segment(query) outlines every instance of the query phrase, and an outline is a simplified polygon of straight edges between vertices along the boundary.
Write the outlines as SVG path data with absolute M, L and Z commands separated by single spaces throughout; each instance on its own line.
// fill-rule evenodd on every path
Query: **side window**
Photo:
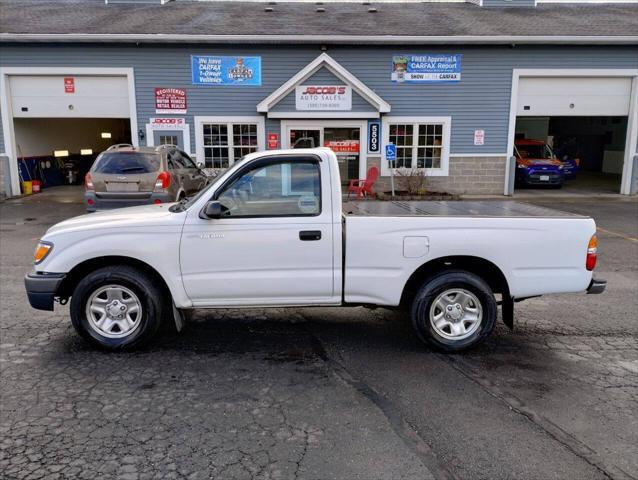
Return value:
M 179 150 L 171 150 L 168 155 L 169 161 L 172 161 L 174 168 L 178 169 L 185 168 L 183 163 L 183 159 Z
M 190 169 L 195 169 L 197 168 L 195 164 L 191 158 L 184 152 L 180 150 L 180 153 L 184 167 Z
M 289 161 L 275 162 L 260 165 L 242 172 L 241 176 L 233 181 L 217 198 L 221 204 L 224 216 L 233 217 L 265 217 L 288 216 L 315 216 L 321 214 L 321 193 L 320 172 L 318 162 L 310 160 Z

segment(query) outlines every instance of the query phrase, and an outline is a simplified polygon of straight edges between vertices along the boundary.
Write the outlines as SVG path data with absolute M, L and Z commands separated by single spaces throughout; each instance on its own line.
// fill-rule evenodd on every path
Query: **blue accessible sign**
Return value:
M 191 55 L 192 83 L 196 85 L 246 86 L 261 86 L 261 57 L 219 56 L 201 56 Z
M 395 161 L 396 159 L 396 145 L 391 143 L 385 145 L 385 157 L 387 161 Z
M 405 55 L 394 55 L 392 58 L 392 68 L 391 79 L 393 83 L 421 83 L 444 82 L 459 82 L 461 79 L 461 54 L 407 54 Z

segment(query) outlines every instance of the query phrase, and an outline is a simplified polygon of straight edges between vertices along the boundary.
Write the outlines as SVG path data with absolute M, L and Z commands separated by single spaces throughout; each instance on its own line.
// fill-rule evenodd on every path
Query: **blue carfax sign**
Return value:
M 392 68 L 391 79 L 393 83 L 420 83 L 443 82 L 459 82 L 461 78 L 461 54 L 406 54 L 392 56 Z
M 261 57 L 223 56 L 199 56 L 191 55 L 192 83 L 196 85 L 242 86 L 261 86 Z

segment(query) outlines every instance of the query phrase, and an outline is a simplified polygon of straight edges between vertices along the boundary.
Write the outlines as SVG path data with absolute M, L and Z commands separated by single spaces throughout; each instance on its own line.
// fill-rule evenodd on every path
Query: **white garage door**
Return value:
M 127 76 L 61 76 L 9 76 L 9 82 L 12 107 L 14 117 L 31 118 L 43 117 L 52 118 L 128 118 L 130 115 Z
M 519 86 L 517 112 L 517 116 L 627 116 L 629 112 L 632 79 L 620 77 L 522 77 L 519 81 Z

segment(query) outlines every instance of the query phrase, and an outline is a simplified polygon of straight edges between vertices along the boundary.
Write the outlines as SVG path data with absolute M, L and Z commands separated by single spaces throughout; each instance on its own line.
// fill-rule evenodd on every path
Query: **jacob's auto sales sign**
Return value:
M 155 105 L 156 113 L 164 113 L 184 114 L 187 112 L 186 101 L 186 92 L 184 89 L 174 88 L 155 88 Z
M 321 85 L 300 85 L 296 87 L 296 110 L 307 111 L 344 111 L 351 110 L 352 106 L 352 90 L 350 86 L 340 85 Z
M 359 153 L 360 148 L 360 144 L 359 140 L 330 140 L 324 142 L 324 146 L 330 148 L 336 153 Z

